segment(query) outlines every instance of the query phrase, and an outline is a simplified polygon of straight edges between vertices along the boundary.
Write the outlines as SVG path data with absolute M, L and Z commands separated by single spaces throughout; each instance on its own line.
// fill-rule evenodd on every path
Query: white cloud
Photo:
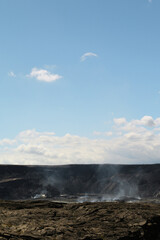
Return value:
M 0 163 L 17 164 L 33 164 L 37 165 L 42 164 L 49 164 L 53 165 L 66 164 L 101 163 L 114 163 L 116 164 L 121 163 L 125 164 L 148 163 L 160 163 L 160 127 L 160 118 L 154 119 L 149 116 L 145 116 L 140 119 L 132 120 L 128 122 L 125 118 L 118 119 L 114 119 L 114 124 L 111 131 L 102 133 L 103 132 L 94 132 L 99 138 L 94 139 L 68 134 L 61 137 L 56 136 L 54 132 L 39 132 L 34 129 L 21 132 L 13 139 L 4 139 L 0 140 Z
M 8 74 L 8 76 L 12 77 L 16 77 L 15 73 L 12 71 L 11 70 Z
M 88 52 L 84 54 L 81 56 L 81 61 L 85 61 L 88 57 L 98 57 L 98 55 L 94 53 L 90 52 Z
M 160 118 L 158 118 L 154 120 L 155 127 L 156 126 L 160 126 Z
M 136 119 L 132 120 L 129 122 L 124 118 L 120 118 L 114 119 L 114 123 L 115 123 L 114 129 L 116 129 L 118 131 L 135 132 L 144 132 L 145 129 L 146 131 L 146 127 L 150 128 L 154 128 L 160 126 L 160 118 L 155 119 L 155 120 L 150 116 L 145 116 L 140 119 Z
M 115 117 L 114 122 L 116 125 L 122 125 L 127 123 L 125 122 L 127 122 L 125 118 L 116 118 Z
M 4 146 L 11 145 L 12 145 L 16 143 L 16 141 L 14 138 L 13 140 L 5 138 L 5 139 L 0 140 L 0 145 L 6 145 Z
M 149 3 L 152 3 L 152 0 L 148 0 Z
M 30 73 L 29 75 L 26 75 L 31 78 L 35 78 L 40 81 L 48 82 L 52 82 L 57 80 L 63 77 L 57 74 L 53 74 L 48 71 L 44 69 L 33 68 Z
M 45 148 L 44 148 L 41 146 L 29 144 L 21 144 L 21 145 L 17 147 L 16 151 L 18 152 L 32 154 L 44 155 L 45 153 Z
M 144 118 L 143 116 L 139 122 L 140 125 L 142 125 L 146 126 L 151 127 L 155 126 L 155 123 L 152 117 L 150 116 L 144 116 Z

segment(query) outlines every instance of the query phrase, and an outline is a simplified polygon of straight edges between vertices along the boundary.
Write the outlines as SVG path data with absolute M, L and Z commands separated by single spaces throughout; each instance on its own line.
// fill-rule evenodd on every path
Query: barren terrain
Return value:
M 21 239 L 33 239 L 71 240 L 69 239 L 90 240 L 134 240 L 138 239 L 145 240 L 160 240 L 160 204 L 132 203 L 119 203 L 115 202 L 109 203 L 67 203 L 69 204 L 61 203 L 57 203 L 50 201 L 31 201 L 0 201 L 0 239 L 8 239 L 12 240 Z

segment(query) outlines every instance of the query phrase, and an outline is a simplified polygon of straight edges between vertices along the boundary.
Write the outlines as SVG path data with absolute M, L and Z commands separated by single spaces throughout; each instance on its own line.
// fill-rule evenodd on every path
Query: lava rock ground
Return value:
M 38 200 L 34 201 L 30 200 L 24 201 L 4 201 L 0 200 L 0 239 L 4 240 L 8 239 L 12 240 L 23 239 L 33 240 L 37 239 L 42 240 L 42 239 L 49 240 L 75 240 L 73 239 L 82 240 L 135 240 L 139 239 L 144 240 L 160 240 L 160 204 L 138 203 L 100 202 L 98 203 L 61 203 L 49 201 L 44 201 Z

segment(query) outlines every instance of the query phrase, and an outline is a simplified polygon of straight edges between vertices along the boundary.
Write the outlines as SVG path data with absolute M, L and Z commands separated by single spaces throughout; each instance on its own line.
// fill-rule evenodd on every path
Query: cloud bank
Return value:
M 30 73 L 31 74 L 27 75 L 27 77 L 34 78 L 38 80 L 39 81 L 48 82 L 52 82 L 57 80 L 63 77 L 57 74 L 53 74 L 48 71 L 44 69 L 33 68 Z
M 84 54 L 81 56 L 81 61 L 85 61 L 88 57 L 98 57 L 98 55 L 92 52 L 88 52 Z
M 111 163 L 117 164 L 160 163 L 160 118 L 154 119 L 150 116 L 145 116 L 142 118 L 128 122 L 125 118 L 114 119 L 114 123 L 112 129 L 112 131 L 103 133 L 96 132 L 96 138 L 91 139 L 74 135 L 68 134 L 61 137 L 52 132 L 39 132 L 35 130 L 28 130 L 21 132 L 13 139 L 4 139 L 0 140 L 0 164 L 24 164 L 43 165 L 47 164 L 51 165 L 68 164 L 78 164 Z

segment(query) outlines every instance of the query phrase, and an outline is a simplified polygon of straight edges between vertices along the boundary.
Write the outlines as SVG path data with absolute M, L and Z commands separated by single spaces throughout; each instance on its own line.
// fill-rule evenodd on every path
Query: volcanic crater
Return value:
M 160 240 L 160 165 L 110 165 L 106 164 L 104 165 L 75 165 L 53 166 L 27 166 L 5 165 L 0 165 L 0 239 L 58 239 L 69 239 L 92 240 L 96 239 L 119 240 L 135 240 L 139 239 L 144 240 Z

